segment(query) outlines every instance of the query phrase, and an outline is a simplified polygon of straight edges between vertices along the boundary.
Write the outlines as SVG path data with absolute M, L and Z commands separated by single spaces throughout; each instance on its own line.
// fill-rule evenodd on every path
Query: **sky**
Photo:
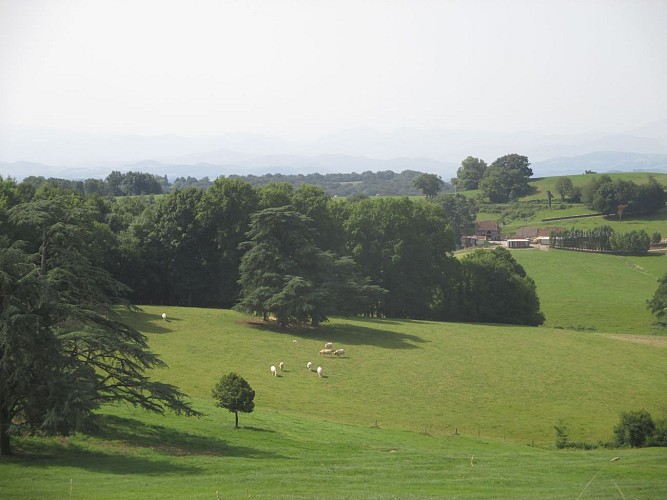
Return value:
M 363 127 L 381 130 L 420 129 L 484 130 L 498 132 L 529 131 L 552 134 L 627 131 L 667 117 L 667 1 L 663 0 L 438 0 L 129 0 L 0 0 L 0 130 L 42 129 L 149 135 L 174 134 L 189 136 L 244 132 L 297 138 Z

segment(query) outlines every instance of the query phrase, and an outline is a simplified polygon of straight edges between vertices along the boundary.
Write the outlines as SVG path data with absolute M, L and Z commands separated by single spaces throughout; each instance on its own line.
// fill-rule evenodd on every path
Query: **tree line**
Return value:
M 307 283 L 312 294 L 335 290 L 343 284 L 324 283 L 323 279 L 337 275 L 371 293 L 367 302 L 356 301 L 331 308 L 332 301 L 327 301 L 327 315 L 341 312 L 396 317 L 459 321 L 494 321 L 539 324 L 539 303 L 522 300 L 494 311 L 489 293 L 503 294 L 498 288 L 517 285 L 535 295 L 534 284 L 508 256 L 490 253 L 499 262 L 479 277 L 471 268 L 488 264 L 474 255 L 461 260 L 454 257 L 455 239 L 475 221 L 475 203 L 460 195 L 441 195 L 426 199 L 370 197 L 347 199 L 330 197 L 322 188 L 305 184 L 296 189 L 285 183 L 275 183 L 257 188 L 241 180 L 220 177 L 206 190 L 191 187 L 158 197 L 105 197 L 81 194 L 47 181 L 34 191 L 9 179 L 3 181 L 4 201 L 3 223 L 8 241 L 27 240 L 35 250 L 41 243 L 36 234 L 22 235 L 5 213 L 15 205 L 28 205 L 47 200 L 85 205 L 93 220 L 81 242 L 94 247 L 95 262 L 114 279 L 128 287 L 131 303 L 218 307 L 232 307 L 250 298 L 249 277 L 253 263 L 242 260 L 245 255 L 265 247 L 274 251 L 272 267 L 261 272 L 303 278 L 304 282 L 292 281 L 289 290 L 306 290 L 295 285 Z M 256 233 L 268 232 L 270 223 L 278 225 L 280 216 L 285 220 L 275 231 L 284 239 L 282 254 L 274 240 L 263 246 Z M 286 293 L 285 284 L 273 285 L 274 294 Z M 349 289 L 339 296 L 355 297 Z M 298 252 L 311 254 L 298 260 Z M 307 269 L 317 262 L 320 268 Z
M 648 253 L 653 238 L 644 230 L 634 230 L 623 233 L 614 231 L 610 226 L 604 225 L 590 230 L 572 229 L 552 232 L 550 236 L 550 246 L 558 248 L 616 254 L 641 256 Z M 661 236 L 657 235 L 658 242 Z
M 352 196 L 395 195 L 417 196 L 423 187 L 420 183 L 427 179 L 435 178 L 437 183 L 437 191 L 452 192 L 454 186 L 441 180 L 433 174 L 426 174 L 412 170 L 406 170 L 399 173 L 388 171 L 354 173 L 310 174 L 267 174 L 259 176 L 253 175 L 229 175 L 229 179 L 238 179 L 248 183 L 255 187 L 261 187 L 268 184 L 285 183 L 290 185 L 295 189 L 303 185 L 319 186 L 331 196 Z M 131 171 L 127 172 L 112 171 L 105 179 L 90 178 L 83 180 L 71 180 L 33 176 L 25 178 L 22 184 L 24 189 L 35 191 L 46 183 L 53 184 L 82 195 L 117 196 L 157 195 L 192 187 L 196 187 L 205 190 L 214 184 L 208 177 L 199 178 L 188 176 L 175 177 L 171 182 L 166 175 L 160 176 L 142 172 Z M 432 192 L 432 188 L 427 188 L 427 192 Z

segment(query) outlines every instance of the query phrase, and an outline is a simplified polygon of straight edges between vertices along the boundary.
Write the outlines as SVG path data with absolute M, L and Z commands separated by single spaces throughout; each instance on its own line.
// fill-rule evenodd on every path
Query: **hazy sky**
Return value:
M 255 132 L 285 136 L 314 135 L 358 126 L 390 130 L 402 127 L 507 131 L 530 130 L 549 133 L 621 132 L 667 117 L 667 0 L 514 0 L 508 1 L 348 0 L 181 0 L 0 0 L 0 124 L 5 128 L 40 127 L 101 132 L 186 135 Z

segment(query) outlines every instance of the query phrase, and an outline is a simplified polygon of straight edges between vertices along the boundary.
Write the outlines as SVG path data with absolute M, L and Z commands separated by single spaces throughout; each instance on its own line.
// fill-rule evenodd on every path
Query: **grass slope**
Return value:
M 168 307 L 169 322 L 160 320 L 161 307 L 146 307 L 128 319 L 149 336 L 151 346 L 171 367 L 151 374 L 156 378 L 178 384 L 208 416 L 199 420 L 151 415 L 126 407 L 107 407 L 100 432 L 59 439 L 17 438 L 18 457 L 0 461 L 0 498 L 68 498 L 91 498 L 213 498 L 217 490 L 222 498 L 452 498 L 606 498 L 613 497 L 664 498 L 667 494 L 667 452 L 663 449 L 635 450 L 553 451 L 553 424 L 565 422 L 574 441 L 608 440 L 620 411 L 644 407 L 657 417 L 666 415 L 667 371 L 664 346 L 621 342 L 604 335 L 538 328 L 382 320 L 335 320 L 319 330 L 285 331 L 247 324 L 245 317 L 231 311 Z M 241 373 L 257 392 L 255 413 L 240 415 L 241 430 L 233 430 L 233 414 L 214 407 L 209 392 L 219 376 L 231 370 Z M 348 351 L 341 359 L 319 357 L 317 351 L 329 340 Z M 308 360 L 325 367 L 323 379 L 305 369 Z M 287 363 L 280 378 L 269 375 L 270 364 Z
M 178 385 L 195 399 L 209 401 L 211 388 L 224 372 L 238 371 L 257 390 L 256 405 L 288 415 L 312 418 L 367 427 L 371 425 L 441 435 L 462 434 L 504 438 L 518 442 L 544 444 L 553 442 L 553 425 L 562 419 L 571 429 L 573 439 L 592 442 L 608 439 L 621 411 L 644 407 L 656 416 L 666 415 L 667 369 L 665 345 L 622 342 L 604 335 L 545 328 L 384 320 L 338 319 L 319 329 L 296 332 L 248 325 L 244 317 L 231 311 L 188 308 L 169 308 L 170 322 L 159 320 L 160 308 L 146 307 L 144 312 L 131 317 L 133 324 L 150 335 L 151 345 L 171 367 L 155 376 Z M 347 350 L 344 358 L 324 358 L 316 354 L 328 340 Z M 280 377 L 271 377 L 269 367 L 284 360 L 286 368 Z M 306 370 L 308 360 L 324 368 L 324 379 Z
M 24 440 L 24 455 L 0 461 L 0 497 L 5 498 L 87 498 L 104 499 L 203 498 L 257 498 L 261 499 L 304 498 L 371 499 L 392 498 L 623 498 L 659 499 L 667 496 L 667 455 L 660 449 L 573 451 L 555 452 L 513 444 L 461 437 L 441 437 L 384 429 L 372 429 L 290 417 L 260 409 L 245 419 L 246 426 L 236 431 L 229 426 L 229 416 L 207 407 L 211 415 L 200 420 L 149 416 L 137 411 L 116 409 L 103 419 L 107 430 L 95 436 L 78 436 L 68 439 L 42 439 Z
M 512 250 L 512 255 L 525 269 L 529 276 L 535 280 L 542 310 L 546 316 L 546 326 L 602 332 L 636 334 L 664 333 L 664 330 L 655 327 L 655 319 L 646 307 L 646 303 L 654 294 L 658 286 L 658 280 L 667 270 L 667 255 L 660 253 L 639 257 L 630 257 L 551 249 L 544 251 L 533 249 Z

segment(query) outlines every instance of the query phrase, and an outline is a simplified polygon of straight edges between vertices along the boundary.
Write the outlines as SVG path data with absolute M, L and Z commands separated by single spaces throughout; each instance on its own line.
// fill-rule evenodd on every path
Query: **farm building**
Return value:
M 508 248 L 529 248 L 530 246 L 530 240 L 528 239 L 509 239 L 508 238 L 507 243 Z
M 546 237 L 546 244 L 548 244 L 548 240 L 550 235 L 552 231 L 563 231 L 565 228 L 557 227 L 522 227 L 517 230 L 515 236 L 516 239 L 529 239 L 537 244 L 538 239 Z
M 489 240 L 500 240 L 500 230 L 497 221 L 479 221 L 475 223 L 475 236 L 482 236 Z
M 461 244 L 464 248 L 468 248 L 473 246 L 477 246 L 477 242 L 478 238 L 475 236 L 465 235 L 461 237 Z

